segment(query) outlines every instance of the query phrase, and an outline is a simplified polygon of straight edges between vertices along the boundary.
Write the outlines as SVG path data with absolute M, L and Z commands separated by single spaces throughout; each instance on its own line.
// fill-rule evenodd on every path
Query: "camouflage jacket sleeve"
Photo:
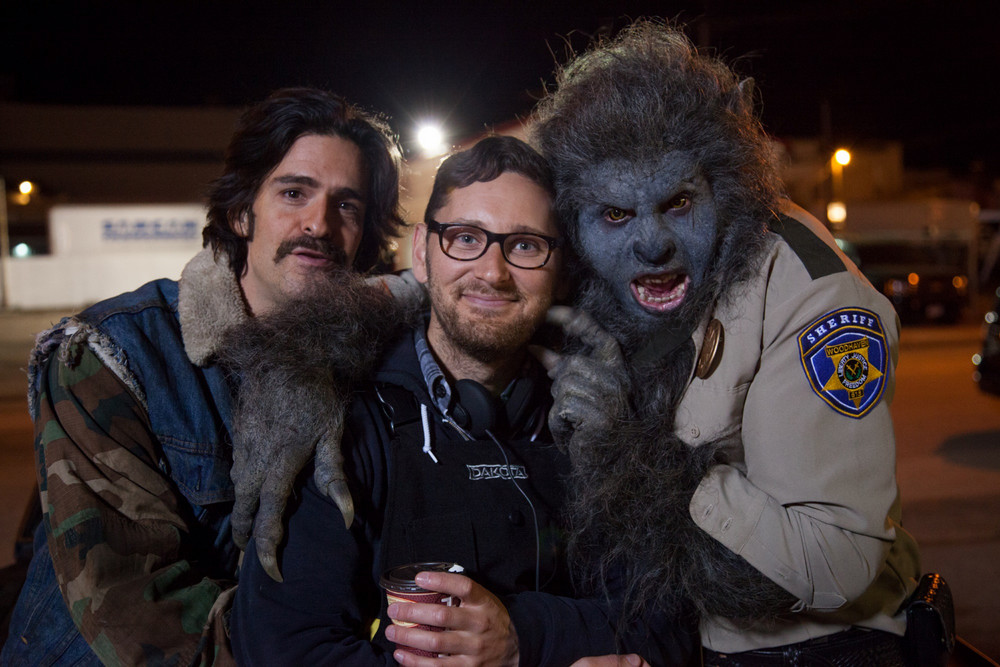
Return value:
M 35 436 L 38 475 L 49 547 L 60 587 L 75 624 L 100 659 L 107 665 L 146 664 L 232 664 L 221 612 L 235 582 L 210 579 L 198 569 L 197 555 L 188 551 L 185 538 L 196 527 L 172 481 L 158 469 L 157 443 L 149 428 L 147 415 L 124 384 L 83 344 L 68 342 L 50 359 L 40 378 Z M 73 364 L 61 362 L 67 352 Z

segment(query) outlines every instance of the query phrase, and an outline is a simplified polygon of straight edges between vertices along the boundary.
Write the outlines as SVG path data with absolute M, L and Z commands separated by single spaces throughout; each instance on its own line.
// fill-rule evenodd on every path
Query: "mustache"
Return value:
M 322 254 L 337 266 L 347 266 L 347 256 L 345 251 L 328 238 L 324 237 L 319 238 L 305 235 L 299 237 L 286 240 L 280 243 L 276 251 L 274 259 L 276 263 L 299 248 Z

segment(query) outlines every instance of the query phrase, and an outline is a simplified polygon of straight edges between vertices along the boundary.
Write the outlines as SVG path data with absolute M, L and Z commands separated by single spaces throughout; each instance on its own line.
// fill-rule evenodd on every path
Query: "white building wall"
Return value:
M 54 309 L 78 309 L 106 298 L 134 289 L 151 280 L 164 277 L 178 279 L 185 264 L 203 247 L 201 233 L 206 221 L 204 208 L 198 204 L 168 205 L 56 206 L 49 215 L 52 255 L 9 259 L 5 264 L 4 282 L 8 307 L 23 310 Z

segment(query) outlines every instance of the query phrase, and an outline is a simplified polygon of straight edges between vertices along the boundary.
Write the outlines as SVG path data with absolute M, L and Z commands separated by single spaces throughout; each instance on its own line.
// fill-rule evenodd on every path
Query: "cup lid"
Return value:
M 416 584 L 414 580 L 417 573 L 424 571 L 451 572 L 461 572 L 465 569 L 453 562 L 425 562 L 402 565 L 389 569 L 380 577 L 380 584 L 382 588 L 405 592 L 416 593 L 428 591 Z

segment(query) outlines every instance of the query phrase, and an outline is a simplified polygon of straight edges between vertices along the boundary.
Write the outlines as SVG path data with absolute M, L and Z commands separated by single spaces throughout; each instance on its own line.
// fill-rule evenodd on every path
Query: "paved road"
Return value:
M 942 572 L 955 592 L 959 634 L 994 657 L 1000 656 L 1000 441 L 1000 398 L 981 394 L 971 380 L 971 355 L 977 350 L 980 330 L 976 323 L 944 328 L 925 327 L 904 329 L 893 412 L 896 423 L 898 476 L 902 496 L 904 523 L 921 545 L 924 570 Z M 59 318 L 58 312 L 15 316 L 0 315 L 0 560 L 0 567 L 13 560 L 9 546 L 33 483 L 30 425 L 24 407 L 25 376 L 23 371 L 32 333 L 43 329 Z
M 904 329 L 893 409 L 897 443 L 897 473 L 902 496 L 904 526 L 916 537 L 920 546 L 924 571 L 940 571 L 950 583 L 956 600 L 956 620 L 959 634 L 992 657 L 1000 658 L 1000 453 L 1000 398 L 981 393 L 971 379 L 971 356 L 979 349 L 979 326 L 968 326 L 951 329 Z
M 47 328 L 61 318 L 61 313 L 38 312 L 34 313 L 0 313 L 0 568 L 14 561 L 12 545 L 28 499 L 33 490 L 34 478 L 32 451 L 32 430 L 26 407 L 26 366 L 34 334 Z

